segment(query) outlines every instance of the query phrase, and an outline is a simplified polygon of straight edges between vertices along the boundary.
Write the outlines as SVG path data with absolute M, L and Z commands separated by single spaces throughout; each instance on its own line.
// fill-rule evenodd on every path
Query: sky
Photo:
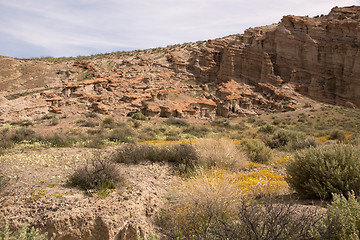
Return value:
M 0 0 L 0 55 L 21 58 L 43 57 L 82 56 L 101 53 L 161 47 L 181 43 L 212 39 L 242 32 L 247 28 L 268 25 L 279 22 L 284 15 L 314 16 L 327 13 L 335 6 L 343 6 L 360 5 L 360 0 L 344 0 L 340 1 L 326 0 L 253 0 L 249 1 L 239 0 L 82 0 Z

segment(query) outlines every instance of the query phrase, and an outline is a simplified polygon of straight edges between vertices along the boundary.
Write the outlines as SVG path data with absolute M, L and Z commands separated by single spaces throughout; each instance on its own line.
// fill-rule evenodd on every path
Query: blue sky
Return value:
M 306 0 L 302 1 L 284 0 L 254 0 L 250 1 L 236 0 L 97 0 L 0 0 L 0 55 L 22 58 L 52 56 L 74 56 L 128 50 L 151 48 L 186 42 L 211 39 L 237 33 L 242 33 L 246 28 L 272 24 L 280 21 L 283 15 L 306 15 L 313 16 L 321 14 L 326 14 L 335 6 L 341 6 L 360 5 L 360 0 L 344 0 L 340 1 L 326 0 Z

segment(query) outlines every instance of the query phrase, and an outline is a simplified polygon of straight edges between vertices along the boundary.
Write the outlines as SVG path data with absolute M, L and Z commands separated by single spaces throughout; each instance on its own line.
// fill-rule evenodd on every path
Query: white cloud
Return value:
M 11 45 L 0 37 L 0 55 L 9 55 L 17 57 L 27 57 L 31 51 L 26 51 L 26 56 L 13 49 L 16 45 L 20 49 L 24 46 L 34 46 L 34 51 L 31 56 L 39 56 L 35 49 L 44 49 L 46 55 L 61 56 L 82 55 L 97 52 L 137 49 L 162 46 L 190 41 L 203 40 L 243 32 L 246 28 L 270 24 L 277 22 L 285 15 L 289 14 L 314 16 L 320 14 L 327 14 L 333 6 L 337 5 L 340 1 L 326 0 L 311 1 L 259 0 L 246 1 L 242 0 L 147 0 L 42 0 L 0 0 L 0 7 L 2 11 L 0 18 L 0 36 L 4 36 L 3 39 L 15 39 Z M 360 4 L 360 0 L 342 0 L 340 6 Z

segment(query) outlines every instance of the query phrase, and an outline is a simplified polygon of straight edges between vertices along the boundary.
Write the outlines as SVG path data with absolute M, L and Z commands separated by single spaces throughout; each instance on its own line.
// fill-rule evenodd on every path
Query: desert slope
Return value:
M 7 57 L 0 57 L 0 117 L 1 121 L 25 119 L 40 117 L 50 112 L 68 114 L 73 114 L 93 111 L 104 114 L 112 114 L 129 115 L 139 110 L 148 116 L 195 118 L 200 119 L 204 118 L 212 119 L 217 115 L 225 117 L 258 114 L 264 111 L 286 111 L 293 110 L 300 106 L 301 98 L 299 93 L 324 102 L 352 107 L 360 107 L 360 91 L 359 22 L 360 6 L 339 8 L 335 6 L 328 15 L 313 17 L 284 16 L 279 23 L 268 26 L 248 29 L 244 34 L 230 36 L 219 39 L 140 51 L 114 53 L 73 58 L 15 59 Z

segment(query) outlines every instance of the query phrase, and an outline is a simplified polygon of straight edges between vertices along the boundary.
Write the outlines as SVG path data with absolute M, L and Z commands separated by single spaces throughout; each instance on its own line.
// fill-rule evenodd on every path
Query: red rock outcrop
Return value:
M 280 23 L 269 26 L 249 29 L 242 35 L 225 39 L 209 41 L 194 52 L 188 62 L 188 68 L 201 82 L 225 82 L 232 79 L 239 82 L 257 86 L 261 83 L 269 83 L 275 86 L 279 86 L 284 83 L 293 83 L 298 91 L 318 100 L 334 104 L 346 105 L 353 104 L 360 108 L 360 54 L 359 50 L 360 44 L 360 6 L 342 8 L 334 7 L 329 15 L 311 18 L 310 17 L 284 16 Z

